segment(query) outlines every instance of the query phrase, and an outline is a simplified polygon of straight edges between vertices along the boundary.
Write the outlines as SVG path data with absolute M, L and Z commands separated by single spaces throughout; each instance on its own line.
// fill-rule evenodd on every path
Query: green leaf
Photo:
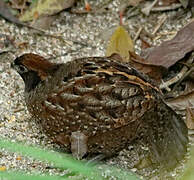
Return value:
M 21 143 L 14 143 L 7 140 L 1 138 L 0 141 L 0 148 L 3 149 L 13 152 L 16 152 L 24 155 L 25 156 L 29 156 L 35 159 L 38 159 L 48 163 L 52 163 L 52 166 L 57 167 L 62 170 L 67 169 L 71 170 L 71 172 L 75 172 L 75 173 L 84 175 L 85 176 L 94 180 L 102 180 L 104 179 L 101 174 L 102 173 L 97 167 L 93 166 L 87 166 L 83 163 L 80 161 L 74 160 L 71 156 L 64 153 L 52 152 L 48 150 L 42 149 L 41 148 L 28 146 Z M 0 180 L 2 176 L 2 178 L 6 178 L 6 180 L 25 180 L 27 179 L 32 180 L 36 179 L 37 180 L 48 180 L 69 179 L 67 174 L 66 177 L 54 176 L 44 175 L 46 176 L 41 176 L 34 174 L 28 175 L 30 174 L 25 174 L 21 172 L 0 172 Z M 137 180 L 139 179 L 133 174 L 131 172 L 123 171 L 117 168 L 111 167 L 106 168 L 110 170 L 114 173 L 110 174 L 120 179 Z
M 26 156 L 30 156 L 36 159 L 38 159 L 49 163 L 53 163 L 53 165 L 59 168 L 64 169 L 70 168 L 72 171 L 82 173 L 82 174 L 87 176 L 91 176 L 92 172 L 95 172 L 94 168 L 90 167 L 86 168 L 80 161 L 77 161 L 72 158 L 68 155 L 64 153 L 63 154 L 61 153 L 53 152 L 36 147 L 27 146 L 21 143 L 12 143 L 7 140 L 2 140 L 1 138 L 0 143 L 0 148 L 4 148 L 9 151 L 13 152 L 17 152 L 22 154 Z
M 186 165 L 186 168 L 185 168 L 183 176 L 180 178 L 178 179 L 181 180 L 194 180 L 194 170 L 193 172 L 194 168 L 194 148 L 192 145 L 191 152 L 191 158 L 190 156 L 189 160 Z

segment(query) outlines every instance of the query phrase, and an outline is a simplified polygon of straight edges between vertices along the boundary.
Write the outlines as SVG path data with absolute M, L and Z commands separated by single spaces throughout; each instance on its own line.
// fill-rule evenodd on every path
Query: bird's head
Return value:
M 45 80 L 54 73 L 57 69 L 57 65 L 53 63 L 50 62 L 41 56 L 36 54 L 28 53 L 16 58 L 12 64 L 11 62 L 11 67 L 17 71 L 20 75 L 24 81 L 25 85 L 25 89 L 26 91 L 30 91 L 36 87 L 39 83 Z

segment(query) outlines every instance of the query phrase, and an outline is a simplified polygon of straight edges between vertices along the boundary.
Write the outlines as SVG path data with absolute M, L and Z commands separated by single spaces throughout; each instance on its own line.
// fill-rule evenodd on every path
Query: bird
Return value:
M 11 67 L 17 71 L 23 80 L 25 85 L 24 95 L 27 108 L 39 128 L 55 143 L 66 149 L 79 159 L 89 155 L 93 155 L 102 154 L 106 157 L 111 157 L 117 154 L 123 149 L 128 147 L 132 142 L 141 140 L 149 147 L 151 162 L 155 165 L 168 168 L 173 168 L 184 156 L 187 150 L 188 138 L 188 133 L 187 128 L 182 118 L 178 115 L 164 102 L 161 92 L 149 77 L 134 68 L 128 63 L 118 61 L 111 57 L 85 57 L 72 60 L 65 63 L 54 63 L 37 54 L 27 53 L 18 57 L 11 63 Z

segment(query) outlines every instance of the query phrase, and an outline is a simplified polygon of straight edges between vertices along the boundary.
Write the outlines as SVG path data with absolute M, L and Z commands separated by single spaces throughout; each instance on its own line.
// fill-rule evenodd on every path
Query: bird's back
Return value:
M 85 153 L 92 154 L 101 153 L 110 156 L 118 152 L 129 145 L 133 140 L 142 139 L 148 146 L 151 152 L 151 158 L 154 163 L 164 162 L 170 167 L 175 165 L 178 159 L 181 159 L 186 150 L 187 138 L 187 130 L 183 120 L 167 106 L 161 98 L 160 91 L 151 83 L 150 79 L 129 66 L 129 65 L 117 62 L 109 58 L 84 58 L 75 60 L 61 65 L 60 69 L 46 84 L 41 84 L 36 88 L 41 88 L 46 90 L 40 92 L 45 94 L 44 98 L 36 98 L 35 102 L 31 94 L 27 101 L 28 108 L 47 135 L 56 142 L 72 150 L 72 143 L 80 140 L 75 140 L 72 134 L 85 137 L 80 141 L 86 148 Z

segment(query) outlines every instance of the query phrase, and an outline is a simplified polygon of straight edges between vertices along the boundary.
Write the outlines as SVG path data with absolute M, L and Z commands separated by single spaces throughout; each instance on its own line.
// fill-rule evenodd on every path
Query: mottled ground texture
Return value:
M 33 31 L 26 28 L 20 28 L 0 18 L 0 33 L 8 35 L 13 41 L 16 47 L 17 48 L 12 48 L 17 51 L 15 53 L 3 54 L 0 55 L 0 137 L 5 137 L 15 141 L 25 142 L 27 144 L 33 144 L 55 150 L 59 149 L 51 143 L 39 130 L 36 125 L 31 121 L 29 124 L 30 116 L 25 106 L 23 97 L 24 83 L 18 74 L 10 68 L 10 62 L 16 57 L 24 53 L 31 52 L 39 54 L 45 57 L 50 58 L 55 62 L 64 62 L 72 60 L 74 58 L 88 56 L 101 56 L 105 55 L 106 45 L 109 37 L 119 23 L 118 10 L 118 1 L 113 1 L 109 6 L 109 11 L 106 13 L 77 15 L 79 14 L 71 14 L 68 12 L 62 12 L 57 18 L 50 28 L 49 32 L 63 36 L 67 41 L 61 41 L 61 40 L 43 35 L 34 34 Z M 172 38 L 173 33 L 168 33 L 177 31 L 191 20 L 191 12 L 184 13 L 179 19 L 174 20 L 174 16 L 179 12 L 183 12 L 186 10 L 179 8 L 178 10 L 162 12 L 152 13 L 147 17 L 141 14 L 127 19 L 124 16 L 124 24 L 133 39 L 140 26 L 144 27 L 148 32 L 152 33 L 157 24 L 158 20 L 164 12 L 167 16 L 167 19 L 156 35 L 164 34 L 158 38 L 155 38 L 152 43 L 154 45 L 159 44 L 163 41 Z M 6 166 L 6 169 L 25 170 L 32 172 L 37 172 L 41 173 L 45 172 L 54 173 L 59 173 L 56 169 L 47 169 L 48 165 L 13 153 L 9 153 L 3 150 L 0 150 L 0 167 Z M 138 157 L 135 150 L 137 145 L 131 145 L 128 149 L 122 150 L 118 156 L 107 160 L 106 164 L 112 164 L 136 171 L 136 167 L 132 167 L 138 162 Z M 173 179 L 178 176 L 180 169 L 182 169 L 182 165 L 175 170 L 166 175 L 165 179 Z M 146 175 L 150 174 L 149 169 L 142 169 L 139 173 Z M 140 41 L 138 39 L 135 46 L 138 53 L 139 51 Z M 152 179 L 163 179 L 161 175 L 160 177 L 155 177 Z M 147 150 L 142 147 L 142 151 Z

